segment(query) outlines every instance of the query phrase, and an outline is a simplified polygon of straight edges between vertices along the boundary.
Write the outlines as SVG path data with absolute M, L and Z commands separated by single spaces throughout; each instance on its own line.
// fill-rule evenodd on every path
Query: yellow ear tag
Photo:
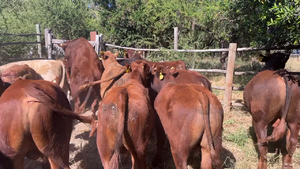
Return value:
M 102 51 L 99 53 L 104 54 L 104 52 Z
M 99 60 L 102 60 L 101 56 L 100 58 L 99 56 Z
M 130 73 L 130 66 L 126 69 L 126 73 Z
M 262 62 L 263 58 L 262 56 L 259 56 L 259 61 Z
M 162 80 L 163 80 L 164 76 L 162 73 L 163 72 L 160 72 L 159 79 Z
M 171 69 L 174 69 L 174 67 L 171 67 Z

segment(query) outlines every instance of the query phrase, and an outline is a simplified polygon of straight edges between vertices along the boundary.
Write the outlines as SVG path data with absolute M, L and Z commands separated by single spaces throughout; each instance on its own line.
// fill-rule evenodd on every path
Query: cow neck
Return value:
M 105 64 L 103 62 L 103 65 L 104 69 L 108 69 L 108 68 L 113 66 L 117 66 L 124 67 L 121 65 L 115 60 L 116 61 L 113 61 L 109 63 Z
M 151 85 L 151 88 L 158 93 L 168 84 L 171 83 L 175 83 L 173 78 L 168 75 L 165 75 L 164 79 L 162 80 L 158 79 L 158 78 L 153 76 L 154 80 L 153 78 Z
M 137 81 L 144 86 L 145 86 L 145 80 L 138 71 L 132 71 L 130 75 L 129 81 L 130 80 L 136 80 Z

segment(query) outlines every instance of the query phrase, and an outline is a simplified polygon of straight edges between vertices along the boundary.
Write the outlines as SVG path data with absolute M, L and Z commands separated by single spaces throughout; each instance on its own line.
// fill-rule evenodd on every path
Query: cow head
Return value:
M 110 51 L 105 51 L 107 52 L 101 52 L 101 58 L 104 68 L 104 70 L 107 66 L 109 64 L 113 62 L 116 62 L 116 59 L 119 54 L 119 52 L 115 53 L 115 54 Z
M 139 60 L 132 62 L 131 65 L 126 64 L 127 71 L 129 68 L 131 72 L 131 77 L 129 78 L 133 79 L 140 80 L 145 87 L 149 86 L 148 85 L 147 81 L 148 81 L 150 70 L 150 66 L 144 61 Z
M 163 87 L 163 86 L 169 82 L 173 82 L 175 77 L 174 76 L 176 73 L 176 68 L 174 67 L 169 67 L 161 65 L 155 65 L 155 63 L 152 67 L 151 71 L 151 75 L 152 75 L 150 80 L 151 86 L 151 87 L 154 91 L 159 92 Z
M 291 54 L 277 53 L 273 53 L 266 56 L 262 55 L 260 55 L 259 59 L 261 62 L 265 62 L 265 66 L 261 69 L 264 70 L 275 70 L 284 69 L 285 65 L 289 58 L 289 55 Z
M 139 58 L 143 58 L 143 53 L 141 51 L 137 51 L 132 49 L 126 49 L 124 52 L 124 58 L 129 59 Z

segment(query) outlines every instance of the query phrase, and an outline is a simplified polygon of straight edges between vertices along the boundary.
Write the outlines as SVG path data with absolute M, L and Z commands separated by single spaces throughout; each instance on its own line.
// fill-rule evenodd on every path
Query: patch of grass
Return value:
M 227 125 L 234 124 L 236 121 L 234 119 L 230 119 L 228 120 L 227 120 L 222 124 Z
M 238 130 L 233 133 L 227 134 L 223 136 L 223 139 L 229 141 L 233 142 L 239 146 L 246 146 L 244 145 L 248 142 L 249 134 L 246 133 L 246 132 L 242 130 Z

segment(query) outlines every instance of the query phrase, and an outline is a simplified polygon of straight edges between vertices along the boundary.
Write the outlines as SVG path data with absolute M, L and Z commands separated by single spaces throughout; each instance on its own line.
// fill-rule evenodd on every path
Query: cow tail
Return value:
M 289 80 L 289 75 L 285 73 L 283 76 L 286 87 L 286 93 L 285 104 L 282 110 L 281 111 L 281 117 L 279 121 L 279 124 L 275 125 L 276 123 L 273 126 L 274 128 L 272 133 L 270 137 L 269 135 L 264 142 L 275 141 L 276 141 L 283 137 L 285 133 L 286 129 L 286 127 L 285 125 L 287 113 L 288 113 L 291 102 L 292 96 L 292 83 L 289 84 L 288 82 Z
M 120 91 L 117 96 L 118 118 L 119 116 L 118 123 L 117 132 L 116 136 L 115 149 L 114 153 L 111 159 L 111 161 L 109 165 L 110 167 L 108 168 L 114 168 L 118 169 L 119 167 L 119 162 L 118 157 L 119 159 L 120 150 L 123 144 L 123 135 L 126 122 L 125 121 L 126 112 L 128 108 L 128 96 L 127 89 L 125 88 Z
M 63 116 L 78 120 L 85 123 L 89 123 L 91 124 L 95 123 L 95 117 L 93 116 L 81 116 L 66 108 L 59 104 L 53 99 L 51 95 L 49 95 L 46 91 L 41 88 L 39 84 L 35 83 L 34 82 L 33 88 L 39 93 L 31 96 L 37 99 L 37 101 L 31 101 L 33 102 L 37 102 L 41 103 L 46 104 L 55 112 Z M 63 96 L 65 96 L 64 93 Z M 32 93 L 34 93 L 33 91 Z M 29 92 L 28 94 L 30 94 Z
M 82 91 L 83 90 L 88 87 L 98 84 L 112 80 L 122 75 L 126 72 L 126 71 L 125 67 L 124 70 L 123 70 L 117 74 L 107 79 L 103 79 L 96 81 L 85 84 L 80 86 L 75 93 L 76 96 L 80 94 Z
M 83 109 L 84 109 L 89 98 L 91 94 L 92 90 L 92 86 L 91 85 L 86 96 L 83 102 L 79 107 L 77 111 L 83 111 Z M 82 112 L 75 112 L 78 114 L 84 113 Z M 78 95 L 75 97 L 80 97 Z
M 220 163 L 219 156 L 216 152 L 214 144 L 213 137 L 210 124 L 210 116 L 209 118 L 210 110 L 210 102 L 209 98 L 205 93 L 201 92 L 202 93 L 202 97 L 200 97 L 200 102 L 202 107 L 203 113 L 203 115 L 205 127 L 206 136 L 208 145 L 210 151 L 211 159 L 213 167 L 214 168 L 219 168 L 216 166 L 221 166 L 219 165 Z

